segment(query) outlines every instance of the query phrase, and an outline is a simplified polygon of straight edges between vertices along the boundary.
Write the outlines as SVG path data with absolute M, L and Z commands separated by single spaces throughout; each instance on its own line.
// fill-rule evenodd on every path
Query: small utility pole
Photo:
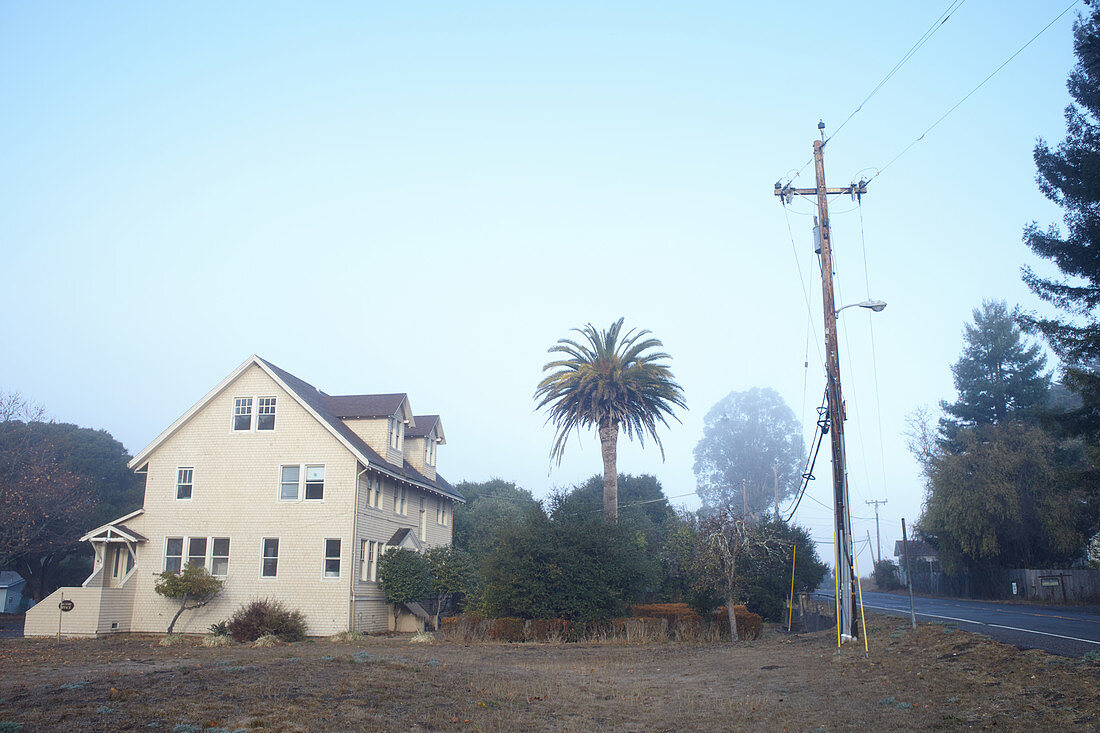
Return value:
M 744 477 L 742 480 L 743 510 L 743 516 L 748 519 L 747 498 L 746 479 Z
M 832 465 L 834 500 L 834 518 L 837 536 L 838 553 L 837 574 L 838 598 L 838 622 L 842 641 L 857 636 L 854 587 L 853 548 L 847 477 L 844 432 L 845 412 L 841 389 L 840 365 L 836 322 L 837 310 L 834 298 L 832 248 L 827 196 L 834 194 L 848 194 L 854 199 L 866 193 L 866 181 L 839 188 L 826 187 L 823 156 L 825 124 L 819 121 L 820 140 L 814 141 L 813 148 L 816 175 L 814 188 L 799 189 L 776 182 L 774 192 L 785 204 L 796 195 L 816 196 L 820 234 L 820 269 L 822 280 L 822 303 L 824 312 L 828 406 L 831 429 Z
M 884 499 L 885 500 L 869 500 L 865 502 L 870 505 L 874 505 L 876 528 L 877 551 L 878 555 L 878 561 L 881 561 L 881 538 L 879 526 L 879 513 L 878 509 L 880 504 L 886 504 L 888 500 Z

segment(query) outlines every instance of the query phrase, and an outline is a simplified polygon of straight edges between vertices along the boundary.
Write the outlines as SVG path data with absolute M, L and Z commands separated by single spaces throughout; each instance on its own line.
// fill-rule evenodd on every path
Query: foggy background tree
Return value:
M 973 322 L 964 325 L 962 354 L 951 368 L 958 397 L 954 403 L 941 402 L 941 407 L 948 417 L 941 420 L 941 432 L 946 439 L 954 438 L 960 428 L 999 423 L 1009 418 L 1033 417 L 1037 410 L 1047 405 L 1051 378 L 1043 371 L 1047 361 L 1038 344 L 1027 344 L 1006 302 L 985 300 L 980 307 L 973 310 Z
M 800 482 L 804 449 L 801 426 L 795 415 L 775 390 L 768 388 L 754 388 L 741 392 L 732 392 L 713 406 L 705 416 L 703 437 L 694 449 L 694 469 L 697 485 L 696 491 L 707 511 L 730 507 L 741 513 L 746 503 L 750 513 L 758 513 L 774 506 L 774 480 L 778 468 L 779 502 L 793 494 Z M 742 480 L 746 490 L 742 494 Z

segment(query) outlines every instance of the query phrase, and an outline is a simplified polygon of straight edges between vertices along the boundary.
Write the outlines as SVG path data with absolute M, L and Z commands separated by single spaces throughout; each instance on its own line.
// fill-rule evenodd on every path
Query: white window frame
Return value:
M 360 572 L 359 582 L 366 582 L 373 583 L 377 582 L 377 577 L 378 561 L 381 555 L 382 543 L 376 541 L 363 539 L 361 543 Z
M 342 544 L 342 538 L 324 538 L 322 546 L 322 580 L 339 580 L 341 576 L 342 556 L 343 545 Z M 338 543 L 338 554 L 334 555 L 329 555 L 329 542 L 334 542 Z M 330 575 L 328 569 L 328 564 L 330 560 L 336 560 L 336 574 Z
M 228 574 L 229 562 L 232 550 L 231 538 L 227 536 L 198 536 L 185 535 L 181 536 L 166 536 L 165 539 L 162 569 L 179 574 L 190 563 L 192 558 L 200 557 L 192 554 L 191 543 L 195 541 L 201 541 L 205 543 L 202 558 L 202 567 L 218 578 L 225 578 Z M 229 544 L 225 555 L 214 555 L 214 542 L 224 540 Z M 168 543 L 173 540 L 181 540 L 180 555 L 168 555 Z M 215 559 L 225 559 L 225 572 L 221 574 L 216 574 L 213 567 Z M 178 559 L 180 568 L 173 570 L 169 570 L 169 559 Z
M 273 396 L 260 396 L 256 398 L 256 407 L 255 430 L 265 432 L 275 430 L 277 419 L 277 397 Z M 261 426 L 261 419 L 267 415 L 271 415 L 271 427 L 266 428 Z
M 448 526 L 447 506 L 445 501 L 440 497 L 437 501 L 437 524 L 441 526 Z
M 231 425 L 231 431 L 235 433 L 245 433 L 249 432 L 253 429 L 255 410 L 255 396 L 240 396 L 234 398 L 234 404 Z M 248 427 L 237 428 L 237 418 L 245 415 L 246 413 L 248 417 Z M 243 412 L 241 408 L 248 407 L 247 413 Z M 247 401 L 247 405 L 242 404 Z
M 262 395 L 242 395 L 234 397 L 233 410 L 231 425 L 231 432 L 238 434 L 275 431 L 277 423 L 277 410 L 278 396 L 269 394 Z M 270 408 L 270 412 L 262 413 L 273 415 L 272 428 L 259 428 L 261 409 Z M 248 401 L 248 427 L 237 428 L 237 417 L 247 413 L 239 412 L 244 405 L 238 403 Z M 263 405 L 263 401 L 270 401 L 269 405 Z
M 394 515 L 407 516 L 407 488 L 396 481 L 394 484 Z
M 194 483 L 194 466 L 179 466 L 177 470 L 176 492 L 175 499 L 178 501 L 191 501 L 193 497 Z M 188 486 L 188 494 L 185 498 L 180 496 L 180 489 L 184 486 Z M 187 471 L 187 481 L 183 481 L 185 471 Z
M 162 567 L 165 572 L 181 573 L 184 565 L 185 552 L 187 548 L 187 536 L 165 536 L 164 551 Z M 170 555 L 168 552 L 169 543 L 173 540 L 180 540 L 180 550 L 178 555 L 174 554 Z M 179 567 L 173 570 L 169 568 L 169 558 L 178 559 L 179 563 Z
M 281 540 L 279 537 L 261 537 L 260 571 L 259 575 L 261 580 L 275 580 L 278 576 L 278 569 L 280 556 Z M 271 575 L 265 575 L 265 561 L 270 559 L 275 561 L 275 573 Z M 266 554 L 266 543 L 269 541 L 275 541 L 275 554 L 270 556 Z
M 427 511 L 426 500 L 424 496 L 421 496 L 419 506 L 419 522 L 418 526 L 419 534 L 420 543 L 426 543 L 428 530 Z
M 323 503 L 325 499 L 327 464 L 319 462 L 281 463 L 278 468 L 276 499 L 278 503 L 289 504 L 306 502 L 311 503 Z M 297 491 L 295 498 L 283 498 L 283 485 L 291 482 L 284 482 L 283 471 L 287 468 L 298 468 Z M 306 491 L 309 483 L 316 483 L 307 481 L 309 469 L 321 469 L 321 498 L 306 498 Z
M 224 578 L 228 576 L 231 549 L 232 545 L 230 537 L 211 537 L 209 540 L 208 569 L 211 575 L 217 578 Z M 215 554 L 215 547 L 216 543 L 224 540 L 226 544 L 225 555 Z M 215 560 L 224 560 L 225 564 L 224 572 L 220 573 L 215 572 Z
M 383 487 L 379 476 L 368 477 L 367 502 L 368 507 L 378 509 L 382 509 L 382 499 Z

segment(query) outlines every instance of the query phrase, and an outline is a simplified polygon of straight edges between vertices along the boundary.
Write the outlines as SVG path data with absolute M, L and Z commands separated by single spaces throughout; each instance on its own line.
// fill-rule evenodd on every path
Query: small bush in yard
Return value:
M 278 600 L 265 599 L 250 602 L 237 610 L 228 623 L 228 630 L 233 639 L 239 642 L 253 642 L 263 636 L 269 635 L 277 637 L 283 641 L 299 641 L 305 638 L 306 628 L 304 616 L 300 611 L 288 609 Z
M 221 647 L 232 646 L 234 643 L 231 637 L 227 635 L 223 635 L 211 634 L 203 637 L 203 645 L 206 647 Z
M 283 642 L 279 636 L 272 634 L 264 634 L 255 640 L 252 644 L 252 646 L 257 648 L 264 647 L 272 647 L 277 646 Z

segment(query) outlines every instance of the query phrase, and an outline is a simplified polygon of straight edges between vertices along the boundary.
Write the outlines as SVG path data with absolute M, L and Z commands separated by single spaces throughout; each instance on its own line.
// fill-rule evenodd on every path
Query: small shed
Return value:
M 11 571 L 0 571 L 0 612 L 12 614 L 21 613 L 22 609 L 23 592 L 27 583 L 18 573 Z

